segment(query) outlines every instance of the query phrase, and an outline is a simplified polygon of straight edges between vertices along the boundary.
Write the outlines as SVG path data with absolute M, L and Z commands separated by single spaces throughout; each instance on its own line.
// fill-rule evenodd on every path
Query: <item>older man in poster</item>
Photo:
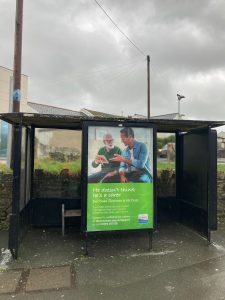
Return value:
M 134 133 L 133 129 L 129 127 L 124 127 L 120 132 L 121 142 L 127 147 L 123 150 L 122 155 L 119 154 L 115 154 L 111 161 L 116 162 L 120 162 L 119 175 L 120 173 L 120 182 L 152 182 L 152 177 L 150 171 L 150 162 L 148 149 L 146 144 L 137 141 L 134 137 Z
M 99 150 L 93 162 L 92 163 L 92 167 L 97 168 L 100 164 L 101 166 L 101 171 L 97 172 L 93 174 L 88 177 L 88 183 L 109 182 L 120 182 L 119 171 L 120 162 L 112 161 L 111 160 L 112 157 L 113 159 L 114 155 L 118 155 L 122 154 L 120 148 L 114 145 L 114 141 L 113 136 L 109 133 L 108 133 L 103 136 L 103 142 L 105 146 L 99 149 Z

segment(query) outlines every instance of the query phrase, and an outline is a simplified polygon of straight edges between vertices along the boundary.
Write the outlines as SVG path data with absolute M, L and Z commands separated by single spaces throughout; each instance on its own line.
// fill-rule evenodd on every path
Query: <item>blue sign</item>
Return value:
M 17 89 L 13 91 L 13 101 L 18 101 L 18 103 L 21 99 L 21 93 L 20 89 Z

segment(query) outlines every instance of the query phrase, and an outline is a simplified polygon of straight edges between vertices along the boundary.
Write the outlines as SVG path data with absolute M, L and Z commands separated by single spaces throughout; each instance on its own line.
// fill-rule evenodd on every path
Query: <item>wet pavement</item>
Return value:
M 6 251 L 0 260 L 0 299 L 63 299 L 125 299 L 225 299 L 225 225 L 220 225 L 218 231 L 212 234 L 213 243 L 208 246 L 206 241 L 193 231 L 177 223 L 163 222 L 153 237 L 153 249 L 148 251 L 148 235 L 144 232 L 120 234 L 106 234 L 91 237 L 88 244 L 89 256 L 85 256 L 84 241 L 78 232 L 67 231 L 66 237 L 62 237 L 60 229 L 33 229 L 28 232 L 20 248 L 19 258 L 15 261 L 11 260 Z M 0 245 L 3 249 L 7 237 L 0 231 Z

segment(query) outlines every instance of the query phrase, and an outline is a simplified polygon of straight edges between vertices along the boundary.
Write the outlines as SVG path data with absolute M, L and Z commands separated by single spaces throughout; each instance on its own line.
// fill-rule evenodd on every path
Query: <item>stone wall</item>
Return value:
M 59 175 L 57 174 L 45 173 L 41 170 L 35 170 L 34 179 L 33 194 L 35 198 L 71 198 L 78 197 L 80 194 L 80 174 L 73 175 L 69 174 L 69 170 L 68 169 L 64 169 Z
M 11 213 L 12 195 L 12 182 L 13 178 L 12 174 L 5 174 L 1 172 L 0 173 L 0 230 L 3 229 L 7 229 L 8 225 L 8 218 L 10 211 Z
M 62 197 L 69 198 L 74 196 L 72 195 L 79 195 L 80 193 L 79 177 L 75 176 L 65 173 L 58 175 L 46 174 L 41 171 L 37 171 L 34 177 L 34 193 L 35 197 Z M 12 174 L 6 174 L 0 173 L 0 229 L 7 228 L 8 222 L 8 216 L 11 210 L 12 194 Z M 158 171 L 158 178 L 157 182 L 158 196 L 162 197 L 171 196 L 175 196 L 176 187 L 175 172 L 171 170 L 164 170 L 162 171 Z M 218 198 L 218 220 L 220 223 L 225 222 L 225 173 L 218 172 L 217 178 L 218 186 L 217 184 Z
M 162 170 L 157 172 L 157 193 L 158 197 L 172 197 L 176 195 L 176 179 L 175 172 L 172 170 Z
M 217 157 L 220 158 L 225 158 L 225 149 L 218 149 L 217 153 Z
M 218 205 L 217 209 L 218 215 L 218 221 L 221 223 L 225 223 L 225 173 L 221 172 L 218 172 L 217 175 L 217 189 Z

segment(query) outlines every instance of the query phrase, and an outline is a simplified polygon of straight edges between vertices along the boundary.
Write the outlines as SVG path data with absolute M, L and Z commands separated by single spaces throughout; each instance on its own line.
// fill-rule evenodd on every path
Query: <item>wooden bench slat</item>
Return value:
M 64 213 L 64 217 L 72 217 L 81 216 L 81 210 L 79 209 L 74 209 L 76 210 L 72 209 L 71 210 L 69 209 L 67 210 L 65 210 Z

